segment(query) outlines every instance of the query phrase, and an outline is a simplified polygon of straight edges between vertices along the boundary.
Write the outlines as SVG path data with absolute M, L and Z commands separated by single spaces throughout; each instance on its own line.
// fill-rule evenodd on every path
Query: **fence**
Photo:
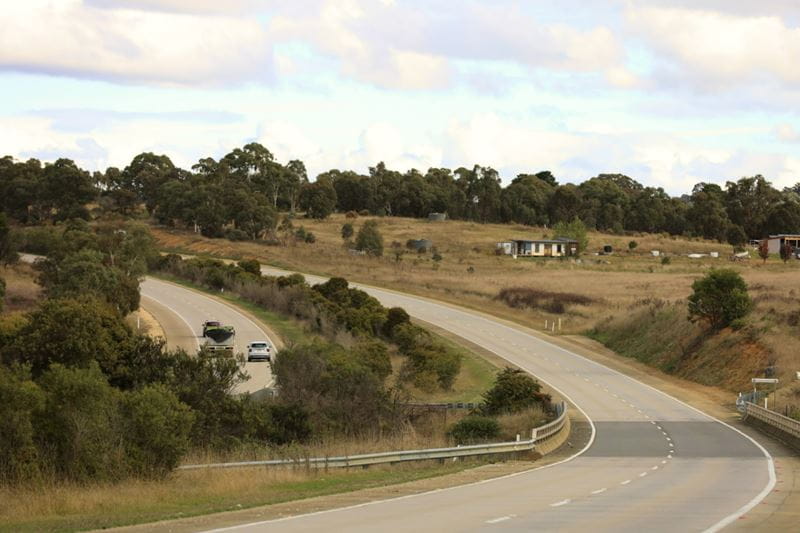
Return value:
M 385 452 L 337 457 L 310 458 L 298 460 L 289 459 L 279 460 L 249 461 L 178 466 L 178 470 L 189 470 L 213 468 L 230 468 L 264 466 L 291 466 L 321 468 L 342 468 L 358 466 L 366 467 L 372 465 L 436 459 L 441 460 L 453 458 L 497 454 L 507 454 L 534 450 L 536 445 L 551 438 L 560 432 L 567 422 L 567 409 L 564 401 L 556 405 L 557 419 L 547 424 L 531 430 L 531 439 L 508 442 L 429 449 Z
M 796 439 L 800 440 L 800 421 L 787 417 L 778 413 L 748 402 L 745 406 L 744 416 L 745 420 L 750 417 L 752 417 Z

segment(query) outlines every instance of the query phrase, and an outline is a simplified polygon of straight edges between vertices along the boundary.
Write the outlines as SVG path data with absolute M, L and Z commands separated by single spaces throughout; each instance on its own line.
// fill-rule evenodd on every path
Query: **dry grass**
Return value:
M 0 266 L 0 278 L 4 279 L 6 283 L 6 292 L 3 309 L 4 312 L 26 311 L 32 309 L 41 297 L 41 288 L 36 282 L 36 274 L 31 265 L 24 263 L 18 263 L 13 265 Z
M 392 468 L 374 468 L 367 470 L 352 470 L 322 471 L 298 469 L 262 469 L 212 470 L 179 472 L 164 481 L 129 480 L 121 483 L 80 486 L 66 484 L 10 489 L 0 487 L 0 531 L 66 531 L 102 528 L 239 509 L 361 489 L 389 485 L 458 471 L 467 467 L 468 463 L 452 463 L 445 466 L 406 465 Z

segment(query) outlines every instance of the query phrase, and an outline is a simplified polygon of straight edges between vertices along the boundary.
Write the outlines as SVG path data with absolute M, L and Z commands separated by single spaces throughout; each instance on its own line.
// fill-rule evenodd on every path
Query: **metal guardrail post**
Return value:
M 534 450 L 536 444 L 551 437 L 564 427 L 567 416 L 566 402 L 561 402 L 555 410 L 560 414 L 555 420 L 531 430 L 531 439 L 524 441 L 519 440 L 508 442 L 416 450 L 406 450 L 336 457 L 305 458 L 299 462 L 294 460 L 274 460 L 208 464 L 179 466 L 177 470 L 188 470 L 208 468 L 227 468 L 261 466 L 284 466 L 303 465 L 307 468 L 345 468 L 353 466 L 361 466 L 365 468 L 369 465 L 435 459 L 443 461 L 450 458 L 509 453 Z

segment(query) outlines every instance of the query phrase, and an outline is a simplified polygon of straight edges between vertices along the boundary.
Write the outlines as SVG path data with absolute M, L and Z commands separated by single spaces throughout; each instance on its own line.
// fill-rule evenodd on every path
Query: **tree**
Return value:
M 5 213 L 0 213 L 0 263 L 7 264 L 17 261 L 18 256 L 11 238 L 11 233 Z
M 39 377 L 52 363 L 59 363 L 65 366 L 87 368 L 96 360 L 109 376 L 115 372 L 118 359 L 133 334 L 120 317 L 118 313 L 105 304 L 90 298 L 80 300 L 66 299 L 47 299 L 34 311 L 28 314 L 28 320 L 11 344 L 4 347 L 3 354 L 6 360 L 30 365 L 34 377 Z
M 498 422 L 493 418 L 485 416 L 475 415 L 469 415 L 452 426 L 448 432 L 449 436 L 454 439 L 457 444 L 470 444 L 490 440 L 496 438 L 500 433 L 500 427 Z
M 759 244 L 758 251 L 759 255 L 762 259 L 765 264 L 769 256 L 769 239 L 762 239 Z
M 493 387 L 483 394 L 484 403 L 482 410 L 485 414 L 494 415 L 517 412 L 539 404 L 548 409 L 550 405 L 550 396 L 541 392 L 541 385 L 528 374 L 519 369 L 507 367 L 498 373 Z
M 745 232 L 741 226 L 734 224 L 729 226 L 727 233 L 727 237 L 728 243 L 732 245 L 735 251 L 741 250 L 744 244 L 746 244 L 748 240 Z
M 689 321 L 706 321 L 712 330 L 718 330 L 728 326 L 734 321 L 745 317 L 750 311 L 753 305 L 748 293 L 746 283 L 738 273 L 731 269 L 712 269 L 705 277 L 695 280 L 692 286 L 693 292 L 689 297 L 688 301 Z
M 556 224 L 554 228 L 554 234 L 558 237 L 569 238 L 578 241 L 578 253 L 584 252 L 588 246 L 588 242 L 587 229 L 584 223 L 577 217 L 568 223 L 562 221 Z
M 628 249 L 631 251 L 633 251 L 638 245 L 637 241 L 633 240 L 631 240 L 628 244 Z
M 365 251 L 370 255 L 377 256 L 382 256 L 383 252 L 383 238 L 378 228 L 378 223 L 373 220 L 365 222 L 358 232 L 356 239 L 356 250 Z
M 784 263 L 788 262 L 793 256 L 794 250 L 792 246 L 786 241 L 782 247 L 781 245 L 780 252 L 780 256 Z
M 300 208 L 306 210 L 308 216 L 315 219 L 322 220 L 329 216 L 335 211 L 337 198 L 335 189 L 329 180 L 319 178 L 313 183 L 307 184 L 302 187 L 300 194 Z

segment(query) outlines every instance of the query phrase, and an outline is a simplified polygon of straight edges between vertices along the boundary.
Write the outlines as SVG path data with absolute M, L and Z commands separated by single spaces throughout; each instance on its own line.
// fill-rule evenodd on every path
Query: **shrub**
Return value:
M 408 363 L 412 369 L 411 377 L 416 385 L 424 390 L 431 390 L 430 386 L 423 385 L 426 374 L 432 374 L 436 376 L 436 382 L 442 389 L 447 390 L 451 388 L 460 370 L 461 358 L 459 354 L 438 345 L 426 345 L 414 348 L 408 354 Z
M 590 305 L 596 301 L 591 298 L 583 295 L 572 293 L 549 291 L 523 287 L 503 288 L 495 298 L 503 302 L 510 307 L 523 309 L 530 308 L 537 308 L 559 314 L 564 313 L 569 305 Z
M 261 276 L 261 266 L 258 260 L 254 259 L 247 260 L 242 260 L 237 263 L 237 266 L 244 271 L 259 277 Z
M 354 234 L 354 228 L 352 224 L 348 222 L 343 225 L 341 229 L 341 235 L 342 239 L 347 240 L 351 239 Z
M 0 364 L 0 482 L 13 482 L 33 479 L 39 471 L 39 459 L 34 437 L 33 414 L 42 409 L 44 404 L 44 395 L 38 386 L 32 382 L 27 374 L 19 369 L 13 372 Z
M 484 403 L 482 410 L 485 414 L 493 415 L 517 412 L 538 405 L 550 410 L 550 396 L 541 392 L 541 385 L 529 375 L 521 370 L 507 367 L 497 374 L 494 385 L 483 395 Z
M 638 245 L 637 241 L 633 240 L 632 240 L 628 243 L 628 247 L 631 251 L 635 249 Z
M 369 210 L 365 209 L 361 210 L 357 213 L 361 216 L 369 216 L 370 214 Z
M 671 262 L 671 258 L 667 256 L 665 256 L 661 258 L 661 264 L 664 265 L 669 265 Z
M 309 244 L 312 244 L 316 242 L 316 238 L 314 234 L 311 232 L 307 232 L 305 236 L 304 241 Z
M 387 347 L 384 343 L 377 340 L 363 340 L 356 345 L 353 349 L 353 354 L 359 362 L 368 368 L 383 381 L 392 373 L 392 366 Z
M 713 330 L 722 329 L 738 319 L 745 317 L 754 306 L 748 294 L 746 284 L 740 275 L 732 269 L 712 269 L 705 277 L 695 280 L 692 286 L 693 292 L 688 298 L 689 321 L 706 321 Z
M 224 233 L 224 237 L 231 241 L 238 242 L 250 240 L 250 236 L 244 231 L 240 229 L 236 228 L 227 229 Z
M 105 377 L 96 365 L 86 369 L 70 369 L 54 364 L 42 377 L 39 383 L 45 395 L 44 407 L 35 414 L 34 425 L 38 441 L 51 468 L 66 478 L 77 481 L 104 480 L 120 479 L 127 474 L 123 444 L 120 435 L 119 405 L 120 393 L 108 384 Z
M 365 223 L 360 229 L 356 238 L 356 249 L 367 253 L 374 256 L 382 256 L 383 252 L 383 238 L 378 228 L 377 221 L 371 220 Z
M 437 252 L 435 252 L 432 256 L 432 260 L 438 263 L 438 262 L 442 261 L 443 258 L 442 255 Z
M 453 438 L 457 444 L 467 444 L 479 442 L 497 438 L 500 432 L 500 425 L 496 420 L 490 417 L 475 415 L 471 415 L 464 418 L 452 426 L 448 432 L 451 438 Z
M 162 385 L 152 385 L 124 394 L 121 403 L 121 410 L 125 444 L 129 467 L 133 473 L 149 477 L 162 477 L 175 468 L 189 447 L 189 437 L 194 418 L 190 408 L 178 400 L 174 394 Z
M 355 211 L 354 211 L 350 210 L 352 211 L 348 211 L 345 213 L 345 217 L 348 219 L 355 219 L 358 217 L 358 213 Z
M 386 321 L 383 327 L 383 332 L 388 338 L 392 338 L 394 333 L 394 328 L 400 325 L 410 323 L 410 315 L 402 308 L 396 307 L 388 309 Z

